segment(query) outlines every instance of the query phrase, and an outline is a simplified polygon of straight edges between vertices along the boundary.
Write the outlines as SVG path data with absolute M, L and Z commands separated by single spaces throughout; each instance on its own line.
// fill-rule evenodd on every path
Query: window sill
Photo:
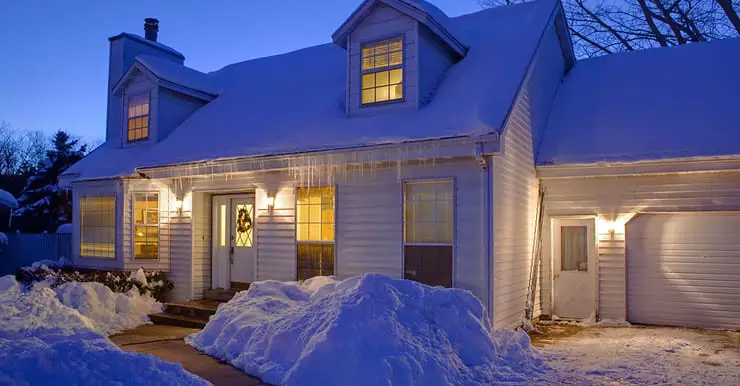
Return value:
M 361 103 L 360 106 L 361 109 L 365 108 L 369 108 L 377 106 L 384 106 L 389 105 L 400 104 L 406 102 L 405 96 L 404 98 L 393 100 L 377 102 L 367 103 L 365 104 Z

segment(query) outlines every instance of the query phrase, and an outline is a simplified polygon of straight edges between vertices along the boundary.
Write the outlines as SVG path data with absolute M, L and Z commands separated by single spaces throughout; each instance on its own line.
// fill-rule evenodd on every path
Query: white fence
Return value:
M 17 268 L 30 265 L 34 262 L 45 259 L 57 261 L 61 256 L 71 261 L 72 243 L 70 234 L 7 234 L 8 240 L 8 244 L 0 247 L 0 276 L 10 274 L 14 274 Z

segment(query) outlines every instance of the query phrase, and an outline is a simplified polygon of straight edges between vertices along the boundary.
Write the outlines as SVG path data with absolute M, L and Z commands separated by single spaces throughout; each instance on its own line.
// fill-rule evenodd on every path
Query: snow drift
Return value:
M 180 365 L 162 361 L 153 356 L 123 351 L 112 344 L 100 331 L 111 331 L 113 326 L 121 326 L 124 324 L 111 322 L 115 318 L 108 307 L 114 297 L 117 305 L 138 300 L 122 300 L 123 294 L 106 293 L 92 283 L 69 283 L 57 288 L 58 292 L 43 286 L 35 286 L 26 292 L 13 276 L 0 277 L 0 384 L 43 385 L 52 383 L 56 385 L 83 385 L 116 384 L 136 385 L 169 384 L 202 385 L 208 383 L 185 371 Z M 60 298 L 70 303 L 71 307 L 60 302 Z
M 485 308 L 469 291 L 427 286 L 414 282 L 369 274 L 338 282 L 324 278 L 311 279 L 301 284 L 270 281 L 254 283 L 249 290 L 238 293 L 230 302 L 221 305 L 204 330 L 187 337 L 187 343 L 210 355 L 226 361 L 268 383 L 284 385 L 467 385 L 486 385 L 510 382 L 526 382 L 536 379 L 546 368 L 536 351 L 530 347 L 528 337 L 524 332 L 498 331 L 492 333 Z

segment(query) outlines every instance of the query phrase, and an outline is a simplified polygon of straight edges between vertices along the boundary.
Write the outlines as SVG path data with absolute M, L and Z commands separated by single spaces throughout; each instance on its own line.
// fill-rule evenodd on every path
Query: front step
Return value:
M 159 313 L 157 314 L 150 314 L 149 317 L 151 321 L 155 324 L 162 325 L 168 325 L 181 327 L 203 329 L 208 321 L 197 318 L 191 317 L 166 313 Z
M 196 300 L 196 301 L 177 303 L 165 303 L 165 312 L 151 315 L 148 315 L 154 324 L 169 325 L 193 328 L 203 328 L 209 320 L 210 316 L 214 315 L 220 302 L 212 300 Z
M 239 290 L 232 289 L 228 289 L 218 288 L 214 289 L 204 290 L 203 295 L 204 299 L 213 300 L 223 302 L 227 302 L 233 298 Z

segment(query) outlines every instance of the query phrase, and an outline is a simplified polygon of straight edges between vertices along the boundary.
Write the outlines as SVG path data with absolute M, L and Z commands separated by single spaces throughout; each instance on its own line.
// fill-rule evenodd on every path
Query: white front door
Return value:
M 255 252 L 254 243 L 254 231 L 255 227 L 254 214 L 254 195 L 230 195 L 228 196 L 214 196 L 213 200 L 212 271 L 212 288 L 230 288 L 232 282 L 247 283 L 254 281 Z
M 552 223 L 553 290 L 554 316 L 561 318 L 582 320 L 590 318 L 596 312 L 596 246 L 595 223 L 594 219 L 554 219 Z

